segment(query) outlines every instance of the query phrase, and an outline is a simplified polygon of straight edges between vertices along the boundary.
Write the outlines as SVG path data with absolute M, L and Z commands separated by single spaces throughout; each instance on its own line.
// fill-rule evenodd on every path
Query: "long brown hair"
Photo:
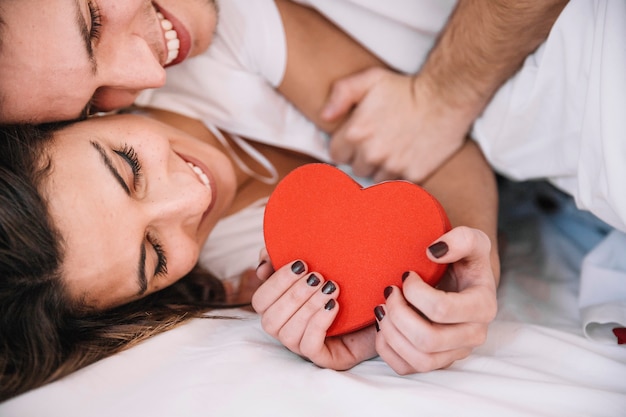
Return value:
M 47 145 L 54 140 L 54 134 L 62 125 L 28 126 L 0 126 L 0 402 L 57 379 L 108 356 L 128 348 L 152 336 L 173 328 L 191 318 L 199 317 L 211 307 L 220 306 L 225 297 L 223 288 L 218 280 L 196 271 L 168 288 L 132 303 L 102 312 L 93 312 L 70 300 L 66 295 L 61 272 L 64 250 L 62 237 L 51 220 L 41 186 L 52 166 L 46 155 Z

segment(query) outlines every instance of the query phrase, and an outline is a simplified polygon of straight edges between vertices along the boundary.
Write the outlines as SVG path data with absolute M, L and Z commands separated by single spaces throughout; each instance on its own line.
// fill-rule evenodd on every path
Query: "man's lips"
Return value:
M 155 7 L 173 26 L 173 30 L 176 31 L 180 45 L 178 54 L 176 58 L 164 66 L 167 67 L 178 64 L 186 59 L 190 53 L 191 45 L 191 37 L 186 27 L 175 17 L 156 3 L 154 3 Z M 167 39 L 163 38 L 166 45 L 167 43 Z

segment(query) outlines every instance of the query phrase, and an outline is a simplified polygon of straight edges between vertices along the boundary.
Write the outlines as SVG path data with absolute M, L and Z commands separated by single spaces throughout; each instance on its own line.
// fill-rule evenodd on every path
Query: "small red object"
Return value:
M 626 344 L 626 328 L 624 327 L 617 327 L 612 330 L 617 339 L 617 343 L 620 344 Z
M 402 286 L 402 273 L 415 270 L 429 285 L 436 285 L 448 266 L 435 263 L 426 257 L 427 247 L 451 228 L 448 218 L 439 202 L 421 187 L 406 181 L 388 181 L 364 188 L 342 171 L 329 164 L 306 164 L 294 170 L 279 183 L 267 203 L 264 221 L 265 243 L 272 263 L 276 269 L 297 259 L 305 260 L 310 271 L 320 272 L 325 279 L 335 281 L 340 289 L 338 315 L 328 331 L 327 336 L 349 333 L 374 323 L 373 307 L 385 302 L 383 291 L 389 285 Z

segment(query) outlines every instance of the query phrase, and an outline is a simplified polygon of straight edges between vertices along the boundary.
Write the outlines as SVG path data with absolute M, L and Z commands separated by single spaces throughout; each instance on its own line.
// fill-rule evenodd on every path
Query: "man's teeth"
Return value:
M 169 64 L 177 58 L 179 53 L 180 44 L 177 32 L 173 28 L 172 23 L 168 20 L 158 11 L 157 14 L 167 42 L 168 56 L 165 65 Z
M 200 180 L 206 187 L 210 188 L 210 184 L 209 180 L 207 176 L 201 169 L 190 162 L 187 162 L 188 166 L 194 171 Z

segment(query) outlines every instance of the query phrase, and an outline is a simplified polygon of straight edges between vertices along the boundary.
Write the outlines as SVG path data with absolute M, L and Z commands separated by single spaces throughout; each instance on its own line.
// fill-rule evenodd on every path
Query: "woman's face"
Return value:
M 235 173 L 229 159 L 220 150 L 165 124 L 136 114 L 94 118 L 74 124 L 57 133 L 49 151 L 53 170 L 44 185 L 53 221 L 63 236 L 65 250 L 63 273 L 72 298 L 83 302 L 88 306 L 102 309 L 127 303 L 172 284 L 191 270 L 197 262 L 199 252 L 209 233 L 231 203 L 236 189 Z
M 91 110 L 107 111 L 130 105 L 142 89 L 161 87 L 165 81 L 164 66 L 176 64 L 207 49 L 216 26 L 215 0 L 161 0 L 154 2 L 146 0 L 16 0 L 0 4 L 0 18 L 4 23 L 0 28 L 0 122 L 42 122 L 76 119 Z

